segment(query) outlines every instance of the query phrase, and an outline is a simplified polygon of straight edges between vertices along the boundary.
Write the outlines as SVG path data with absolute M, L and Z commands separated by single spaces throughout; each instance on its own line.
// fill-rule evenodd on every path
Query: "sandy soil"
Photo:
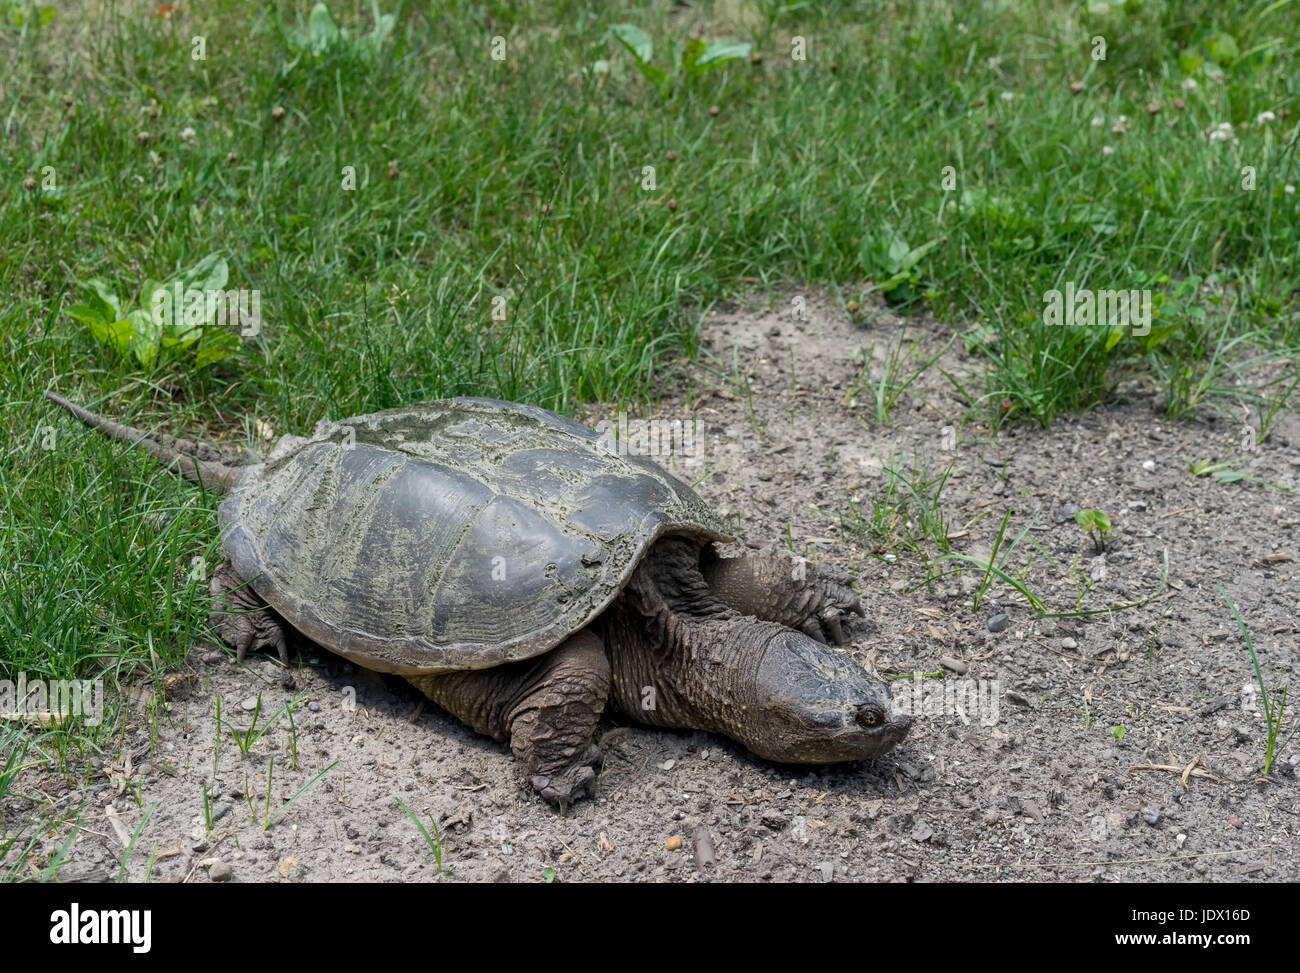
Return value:
M 844 650 L 894 683 L 897 702 L 919 714 L 905 744 L 877 762 L 811 771 L 762 763 L 723 737 L 656 730 L 607 720 L 601 730 L 606 759 L 597 798 L 559 814 L 528 791 L 506 746 L 474 735 L 400 681 L 370 674 L 305 645 L 289 673 L 262 656 L 239 668 L 227 653 L 207 646 L 163 686 L 140 685 L 118 756 L 86 768 L 87 786 L 71 790 L 62 773 L 30 771 L 13 792 L 44 795 L 45 851 L 56 850 L 78 805 L 82 827 L 63 878 L 116 879 L 124 841 L 157 804 L 127 863 L 131 878 L 159 881 L 627 881 L 1300 880 L 1300 740 L 1264 779 L 1265 724 L 1250 657 L 1215 583 L 1221 580 L 1248 624 L 1269 683 L 1295 670 L 1300 614 L 1296 497 L 1266 484 L 1191 476 L 1184 460 L 1239 458 L 1242 472 L 1300 491 L 1300 418 L 1283 415 L 1256 452 L 1243 452 L 1241 423 L 1165 423 L 1155 392 L 1133 388 L 1106 409 L 1060 423 L 1052 430 L 962 420 L 968 410 L 942 368 L 970 392 L 983 391 L 978 365 L 957 340 L 895 403 L 888 426 L 876 421 L 872 386 L 899 347 L 903 380 L 949 341 L 945 328 L 872 308 L 861 326 L 812 296 L 797 320 L 788 294 L 764 308 L 719 307 L 706 319 L 704 358 L 662 403 L 658 416 L 704 421 L 704 456 L 669 465 L 733 520 L 753 548 L 774 542 L 856 573 L 867 611 Z M 844 525 L 887 495 L 890 465 L 910 476 L 950 472 L 939 501 L 956 553 L 987 557 L 1007 509 L 1015 510 L 1003 547 L 1027 529 L 1008 561 L 1052 613 L 1147 602 L 1116 614 L 1040 619 L 1021 593 L 996 580 L 974 609 L 983 573 L 973 569 L 926 584 L 925 558 Z M 284 715 L 244 755 L 227 732 L 215 756 L 217 696 L 224 722 L 246 728 L 261 692 L 261 723 L 298 695 L 293 731 Z M 1100 557 L 1071 514 L 1094 506 L 1110 514 L 1114 534 Z M 399 800 L 442 833 L 441 866 Z M 37 813 L 37 804 L 11 794 L 0 810 L 11 823 Z M 921 523 L 921 503 L 895 514 L 895 536 Z M 153 730 L 143 702 L 165 697 Z

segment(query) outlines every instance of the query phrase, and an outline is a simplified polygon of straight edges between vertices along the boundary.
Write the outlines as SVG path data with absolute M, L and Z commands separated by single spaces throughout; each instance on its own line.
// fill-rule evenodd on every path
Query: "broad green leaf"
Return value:
M 637 65 L 640 70 L 659 90 L 661 94 L 666 95 L 671 85 L 671 80 L 664 70 L 648 62 L 642 61 L 636 61 Z
M 381 14 L 376 0 L 372 0 L 371 5 L 374 28 L 370 33 L 357 39 L 356 46 L 367 57 L 373 58 L 379 54 L 385 41 L 395 25 L 396 19 L 396 14 Z
M 66 312 L 76 320 L 88 325 L 94 323 L 112 323 L 112 319 L 104 317 L 100 312 L 99 308 L 84 304 L 70 306 Z
M 905 269 L 904 261 L 910 249 L 904 238 L 894 234 L 888 244 L 888 266 L 891 271 L 898 272 Z
M 694 74 L 693 67 L 696 62 L 704 51 L 706 46 L 704 42 L 698 39 L 691 39 L 687 44 L 682 55 L 681 64 L 689 76 Z
M 226 262 L 218 251 L 206 256 L 190 267 L 180 272 L 179 277 L 185 289 L 193 288 L 206 291 L 224 289 L 228 280 L 228 270 Z
M 317 3 L 313 8 L 309 16 L 308 25 L 308 37 L 311 52 L 316 55 L 322 54 L 332 45 L 340 39 L 341 33 L 325 3 Z
M 1108 352 L 1112 350 L 1124 336 L 1125 329 L 1121 326 L 1109 328 L 1105 343 L 1105 350 Z
M 628 24 L 616 24 L 611 27 L 611 31 L 616 39 L 641 63 L 648 62 L 653 54 L 653 45 L 648 35 L 637 26 Z
M 1152 351 L 1157 347 L 1171 334 L 1176 330 L 1174 325 L 1152 325 L 1148 334 L 1142 337 L 1143 347 L 1144 352 L 1148 352 Z
M 1218 32 L 1207 43 L 1207 49 L 1216 62 L 1222 66 L 1228 66 L 1240 56 L 1239 48 L 1233 36 L 1224 32 Z
M 712 42 L 704 46 L 701 52 L 691 65 L 687 66 L 688 73 L 694 76 L 700 74 L 734 60 L 746 59 L 750 56 L 751 45 L 747 43 L 733 42 Z
M 85 322 L 91 334 L 101 343 L 109 347 L 119 355 L 125 357 L 129 352 L 132 335 L 132 324 L 126 320 L 112 321 L 90 320 Z
M 899 268 L 900 271 L 910 269 L 923 257 L 939 245 L 940 241 L 936 239 L 928 242 L 920 246 L 907 251 L 903 258 Z
M 1215 478 L 1222 483 L 1228 483 L 1240 481 L 1244 478 L 1243 474 L 1233 471 L 1221 471 L 1214 474 Z
M 156 325 L 150 312 L 141 309 L 129 312 L 128 318 L 132 332 L 130 343 L 131 351 L 143 367 L 147 369 L 152 367 L 157 358 L 161 335 L 161 327 Z
M 140 301 L 140 309 L 152 318 L 153 327 L 161 333 L 169 323 L 164 317 L 165 313 L 169 311 L 174 315 L 175 309 L 170 307 L 170 297 L 168 303 L 155 307 L 155 294 L 159 292 L 170 295 L 170 289 L 166 284 L 148 278 L 141 290 Z
M 240 342 L 237 336 L 229 332 L 216 328 L 207 330 L 199 343 L 195 367 L 201 369 L 230 357 L 240 349 Z
M 89 292 L 87 296 L 87 304 L 94 310 L 96 317 L 105 322 L 115 322 L 123 318 L 119 299 L 107 284 L 98 278 L 93 278 L 87 281 L 79 282 L 81 287 Z

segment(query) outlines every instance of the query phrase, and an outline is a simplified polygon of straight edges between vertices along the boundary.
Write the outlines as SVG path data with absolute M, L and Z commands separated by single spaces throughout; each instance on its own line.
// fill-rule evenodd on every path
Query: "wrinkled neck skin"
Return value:
M 757 705 L 755 679 L 766 644 L 785 630 L 778 624 L 746 618 L 722 604 L 711 592 L 699 571 L 699 545 L 681 538 L 666 538 L 653 547 L 634 574 L 619 601 L 606 614 L 603 637 L 612 668 L 611 702 L 624 714 L 640 722 L 660 726 L 734 734 L 735 728 L 748 722 L 745 711 Z

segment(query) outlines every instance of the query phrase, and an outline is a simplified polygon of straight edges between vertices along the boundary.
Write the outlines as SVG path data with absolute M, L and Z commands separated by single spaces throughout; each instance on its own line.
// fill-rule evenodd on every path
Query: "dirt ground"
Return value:
M 796 320 L 789 294 L 767 306 L 715 308 L 704 325 L 705 354 L 657 415 L 704 421 L 704 455 L 669 465 L 738 526 L 751 547 L 777 543 L 855 572 L 867 617 L 851 626 L 848 653 L 893 683 L 898 704 L 917 714 L 909 738 L 877 762 L 813 770 L 766 764 L 720 736 L 656 730 L 605 719 L 599 795 L 560 814 L 527 790 L 507 746 L 476 736 L 400 681 L 369 674 L 308 645 L 293 661 L 292 686 L 276 660 L 259 656 L 243 668 L 211 645 L 190 656 L 191 668 L 139 693 L 166 695 L 156 723 L 134 705 L 118 758 L 94 764 L 86 788 L 70 791 L 62 773 L 28 772 L 0 809 L 11 822 L 37 808 L 14 794 L 41 793 L 64 816 L 81 804 L 81 829 L 63 878 L 116 879 L 125 840 L 157 803 L 127 863 L 131 878 L 159 881 L 1174 881 L 1300 881 L 1300 739 L 1263 779 L 1266 726 L 1249 654 L 1215 582 L 1221 581 L 1248 624 L 1268 683 L 1295 671 L 1300 614 L 1296 497 L 1268 484 L 1192 476 L 1185 460 L 1238 458 L 1243 473 L 1300 491 L 1300 418 L 1283 414 L 1256 452 L 1243 451 L 1241 422 L 1165 423 L 1156 390 L 1127 388 L 1110 407 L 1042 429 L 1010 422 L 999 431 L 971 420 L 947 372 L 968 391 L 983 392 L 978 363 L 957 340 L 895 403 L 888 426 L 876 421 L 872 386 L 899 347 L 903 380 L 952 336 L 934 323 L 871 309 L 860 325 L 815 296 Z M 1029 527 L 1008 560 L 1051 613 L 1151 600 L 1116 614 L 1040 619 L 1021 593 L 996 579 L 975 610 L 983 572 L 970 568 L 927 585 L 924 558 L 841 524 L 887 495 L 889 466 L 934 477 L 952 465 L 939 502 L 956 553 L 987 557 L 1007 509 L 1014 510 L 1003 548 Z M 218 694 L 223 721 L 244 728 L 260 691 L 262 723 L 296 695 L 304 702 L 242 754 L 228 733 L 214 757 Z M 1105 509 L 1115 529 L 1102 557 L 1071 517 L 1076 508 Z M 441 866 L 399 799 L 441 834 Z M 922 504 L 897 513 L 896 535 L 921 522 Z M 61 845 L 67 823 L 45 828 L 47 855 Z M 941 705 L 952 686 L 974 690 L 962 706 Z

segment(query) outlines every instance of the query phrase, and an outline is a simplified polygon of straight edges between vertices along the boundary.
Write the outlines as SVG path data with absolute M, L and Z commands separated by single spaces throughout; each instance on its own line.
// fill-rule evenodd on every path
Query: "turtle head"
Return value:
M 886 753 L 906 737 L 912 720 L 893 709 L 889 689 L 843 655 L 801 633 L 784 628 L 768 639 L 757 664 L 754 703 L 750 706 L 744 743 L 757 755 L 774 761 L 807 764 L 831 763 L 872 758 Z

